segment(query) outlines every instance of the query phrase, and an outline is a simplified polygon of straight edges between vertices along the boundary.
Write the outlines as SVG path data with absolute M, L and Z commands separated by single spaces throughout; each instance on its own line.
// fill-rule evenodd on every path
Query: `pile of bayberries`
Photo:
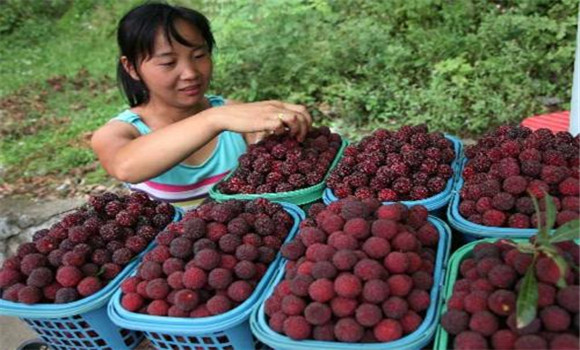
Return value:
M 315 185 L 322 182 L 343 142 L 339 134 L 333 133 L 326 127 L 319 127 L 309 131 L 304 142 L 300 143 L 288 134 L 278 135 L 270 135 L 256 144 L 248 146 L 248 151 L 240 157 L 238 161 L 239 165 L 232 176 L 218 185 L 218 190 L 225 194 L 244 194 L 284 192 L 296 190 Z
M 129 311 L 161 316 L 198 318 L 224 313 L 248 299 L 274 259 L 283 242 L 293 226 L 294 220 L 279 204 L 263 199 L 251 201 L 232 200 L 221 203 L 210 202 L 186 214 L 182 220 L 172 224 L 156 238 L 157 246 L 146 254 L 135 275 L 125 280 L 121 286 L 123 293 L 121 305 Z
M 381 206 L 376 199 L 359 200 L 354 197 L 331 203 L 328 207 L 317 203 L 308 211 L 312 219 L 304 220 L 296 238 L 282 247 L 282 255 L 290 260 L 286 265 L 285 278 L 277 285 L 273 294 L 264 304 L 270 328 L 295 340 L 309 339 L 355 343 L 360 342 L 386 342 L 398 339 L 416 330 L 422 322 L 431 302 L 430 297 L 439 232 L 427 219 L 428 215 L 426 208 L 422 206 L 407 207 L 399 204 Z
M 541 200 L 547 192 L 552 196 L 557 210 L 556 227 L 574 219 L 578 219 L 580 214 L 579 188 L 580 138 L 571 136 L 567 131 L 554 134 L 549 129 L 541 129 L 534 131 L 524 127 L 501 126 L 479 139 L 477 144 L 466 148 L 465 154 L 468 159 L 462 173 L 465 182 L 460 192 L 461 200 L 459 207 L 460 214 L 471 222 L 488 226 L 519 228 L 523 229 L 537 227 L 537 217 L 530 194 Z M 544 201 L 539 201 L 543 212 Z
M 454 172 L 451 165 L 456 156 L 452 142 L 439 132 L 429 132 L 425 124 L 416 126 L 404 126 L 397 131 L 392 131 L 380 129 L 365 137 L 357 144 L 348 146 L 345 150 L 343 158 L 327 179 L 327 185 L 339 199 L 352 195 L 360 199 L 371 198 L 376 198 L 381 201 L 421 200 L 435 195 L 443 191 Z
M 450 336 L 449 348 L 460 349 L 578 349 L 580 345 L 579 333 L 580 291 L 577 266 L 580 257 L 578 245 L 571 241 L 564 241 L 556 244 L 556 251 L 570 265 L 565 274 L 562 274 L 555 260 L 544 254 L 537 256 L 520 251 L 511 241 L 500 240 L 494 243 L 480 243 L 475 246 L 471 256 L 461 262 L 460 275 L 453 288 L 453 294 L 447 302 L 448 311 L 442 316 L 441 324 Z M 537 295 L 537 313 L 536 317 L 528 324 L 522 327 L 517 324 L 517 310 L 523 306 L 519 304 L 518 297 L 519 293 L 530 293 L 534 288 Z M 528 287 L 526 291 L 521 291 L 526 287 L 523 279 L 528 270 L 537 278 L 537 286 Z M 564 278 L 563 285 L 558 286 L 560 277 Z
M 16 255 L 5 260 L 0 271 L 0 287 L 2 299 L 29 304 L 42 303 L 69 303 L 96 293 L 119 274 L 123 268 L 141 253 L 161 230 L 173 220 L 175 210 L 171 205 L 150 200 L 144 193 L 136 192 L 128 196 L 120 196 L 110 193 L 91 197 L 88 204 L 68 215 L 49 229 L 38 230 L 34 235 L 32 242 L 24 243 L 18 247 Z

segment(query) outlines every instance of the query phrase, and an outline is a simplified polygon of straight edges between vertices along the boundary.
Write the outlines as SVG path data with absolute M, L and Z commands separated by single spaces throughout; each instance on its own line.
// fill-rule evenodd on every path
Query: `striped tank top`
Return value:
M 152 198 L 167 202 L 184 210 L 190 210 L 196 207 L 206 198 L 211 187 L 226 176 L 237 164 L 238 157 L 246 152 L 246 143 L 242 135 L 236 132 L 224 131 L 218 135 L 217 143 L 213 152 L 202 164 L 196 166 L 180 163 L 156 177 L 137 184 L 125 184 L 131 189 L 145 192 Z M 151 130 L 138 115 L 129 110 L 125 110 L 112 120 L 122 121 L 133 125 L 141 135 L 149 134 Z M 212 107 L 224 105 L 225 101 L 221 96 L 206 96 Z

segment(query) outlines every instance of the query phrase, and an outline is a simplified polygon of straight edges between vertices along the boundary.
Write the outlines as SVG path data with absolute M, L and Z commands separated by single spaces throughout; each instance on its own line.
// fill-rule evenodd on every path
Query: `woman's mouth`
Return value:
M 178 90 L 186 95 L 191 96 L 198 95 L 201 90 L 201 86 L 199 85 L 192 85 L 194 86 L 189 86 Z

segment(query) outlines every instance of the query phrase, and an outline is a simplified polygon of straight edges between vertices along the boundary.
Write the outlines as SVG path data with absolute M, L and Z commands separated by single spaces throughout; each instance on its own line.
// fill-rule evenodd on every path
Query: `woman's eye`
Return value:
M 175 62 L 164 62 L 159 64 L 162 66 L 171 66 L 175 64 Z
M 206 52 L 204 51 L 198 51 L 200 52 L 195 52 L 193 55 L 193 57 L 197 59 L 202 58 L 206 56 Z

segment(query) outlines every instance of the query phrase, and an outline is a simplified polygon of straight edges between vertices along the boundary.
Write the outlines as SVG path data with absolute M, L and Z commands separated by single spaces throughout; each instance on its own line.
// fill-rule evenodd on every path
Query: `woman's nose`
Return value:
M 188 80 L 195 79 L 198 75 L 199 73 L 196 66 L 196 63 L 194 62 L 189 61 L 184 63 L 183 68 L 181 74 L 181 78 L 184 80 Z

